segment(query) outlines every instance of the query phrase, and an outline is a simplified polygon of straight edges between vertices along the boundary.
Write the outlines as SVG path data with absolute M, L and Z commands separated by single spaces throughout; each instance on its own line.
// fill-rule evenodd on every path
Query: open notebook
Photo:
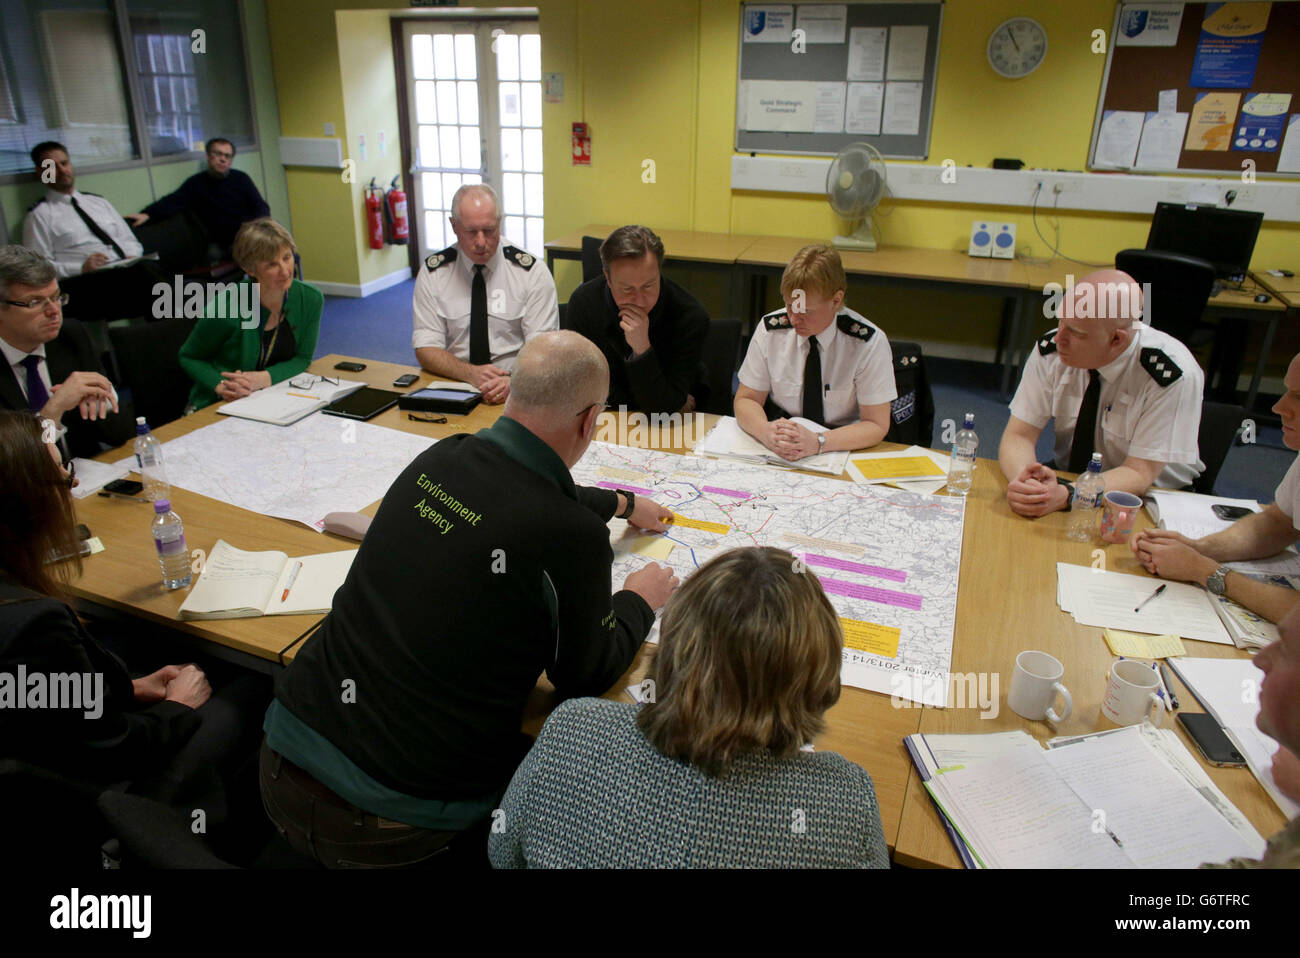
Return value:
M 779 457 L 760 442 L 743 431 L 734 417 L 722 417 L 710 432 L 692 450 L 697 455 L 770 465 L 790 469 L 803 469 L 838 476 L 843 473 L 850 454 L 848 451 L 834 451 L 806 457 L 792 462 Z M 826 432 L 827 428 L 802 417 L 792 417 L 791 421 L 815 432 Z
M 326 613 L 331 609 L 334 592 L 342 585 L 358 550 L 354 549 L 292 558 L 279 551 L 251 552 L 238 549 L 219 539 L 208 557 L 202 573 L 179 610 L 182 619 L 218 619 L 280 614 Z
M 341 379 L 331 383 L 317 376 L 305 375 L 280 382 L 243 398 L 226 403 L 217 409 L 217 413 L 279 425 L 289 425 L 337 400 L 361 389 L 366 383 Z

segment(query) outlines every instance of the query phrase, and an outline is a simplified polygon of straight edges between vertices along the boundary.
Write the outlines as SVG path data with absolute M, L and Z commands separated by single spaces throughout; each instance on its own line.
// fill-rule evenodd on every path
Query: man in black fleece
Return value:
M 489 817 L 529 743 L 519 732 L 524 706 L 543 669 L 561 696 L 601 695 L 627 670 L 677 580 L 670 569 L 652 564 L 627 577 L 623 590 L 611 595 L 611 551 L 606 523 L 615 514 L 644 529 L 663 530 L 669 511 L 630 492 L 575 487 L 569 470 L 587 450 L 608 391 L 608 369 L 598 349 L 574 332 L 556 331 L 533 338 L 519 354 L 505 413 L 489 430 L 445 438 L 416 458 L 390 487 L 324 623 L 282 676 L 267 718 L 261 789 L 269 814 L 293 845 L 330 866 L 413 864 L 439 853 L 455 834 Z

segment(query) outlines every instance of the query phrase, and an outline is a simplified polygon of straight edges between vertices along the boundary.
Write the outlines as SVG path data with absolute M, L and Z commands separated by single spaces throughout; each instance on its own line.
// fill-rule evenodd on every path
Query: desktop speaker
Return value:
M 968 254 L 974 256 L 1013 259 L 1015 255 L 1016 235 L 1016 225 L 1012 223 L 1004 223 L 976 220 L 972 224 Z

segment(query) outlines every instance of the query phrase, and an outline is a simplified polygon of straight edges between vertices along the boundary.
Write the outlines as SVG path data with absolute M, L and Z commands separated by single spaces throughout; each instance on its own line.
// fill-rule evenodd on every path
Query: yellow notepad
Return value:
M 1130 658 L 1153 659 L 1185 655 L 1186 650 L 1181 639 L 1174 635 L 1149 635 L 1108 628 L 1104 630 L 1104 637 L 1113 654 Z
M 864 478 L 869 481 L 889 479 L 899 479 L 933 477 L 943 477 L 945 473 L 932 460 L 925 456 L 877 458 L 876 457 L 852 457 L 852 461 Z

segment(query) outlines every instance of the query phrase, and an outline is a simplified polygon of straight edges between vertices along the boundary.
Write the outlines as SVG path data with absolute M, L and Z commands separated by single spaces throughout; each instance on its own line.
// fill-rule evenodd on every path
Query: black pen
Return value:
M 1180 708 L 1178 700 L 1173 690 L 1173 685 L 1166 666 L 1162 661 L 1159 665 L 1159 669 L 1165 688 L 1169 695 L 1170 703 L 1174 709 Z
M 1162 584 L 1145 600 L 1137 607 L 1135 607 L 1135 613 L 1140 611 L 1148 602 L 1157 597 L 1165 591 L 1167 587 L 1167 582 L 1166 584 Z

